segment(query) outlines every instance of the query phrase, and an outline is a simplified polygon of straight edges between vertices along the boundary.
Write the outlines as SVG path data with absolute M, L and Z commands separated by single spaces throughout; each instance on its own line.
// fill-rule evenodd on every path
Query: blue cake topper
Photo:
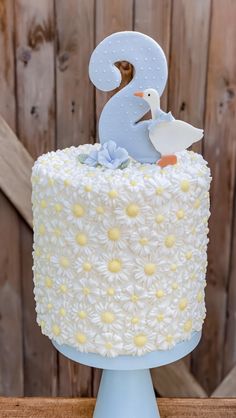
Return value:
M 160 155 L 153 146 L 149 138 L 148 128 L 149 122 L 145 121 L 138 122 L 147 112 L 149 108 L 148 104 L 144 101 L 134 96 L 135 91 L 150 88 L 155 88 L 161 96 L 165 87 L 167 79 L 167 62 L 163 51 L 159 45 L 150 37 L 138 32 L 126 31 L 112 34 L 106 38 L 97 46 L 92 55 L 89 66 L 89 71 L 90 79 L 97 88 L 103 91 L 110 91 L 120 86 L 121 74 L 115 63 L 119 61 L 129 61 L 134 67 L 134 77 L 130 83 L 110 99 L 105 106 L 102 112 L 99 123 L 99 137 L 101 144 L 110 140 L 116 142 L 118 146 L 125 148 L 131 157 L 141 162 L 147 162 L 152 163 L 156 162 Z
M 115 63 L 125 60 L 131 63 L 134 67 L 134 76 L 131 82 L 108 101 L 101 114 L 99 124 L 99 138 L 102 145 L 112 140 L 120 148 L 125 148 L 130 156 L 143 163 L 153 163 L 157 162 L 160 167 L 176 164 L 177 160 L 176 152 L 184 150 L 202 138 L 203 130 L 194 127 L 184 121 L 176 120 L 170 112 L 166 113 L 160 109 L 160 96 L 164 89 L 167 79 L 167 65 L 164 53 L 160 46 L 151 38 L 139 32 L 118 32 L 107 37 L 97 46 L 92 55 L 89 66 L 89 74 L 92 82 L 99 90 L 109 91 L 119 87 L 121 80 L 121 74 Z M 139 121 L 151 108 L 152 120 Z M 96 164 L 90 157 L 85 163 Z

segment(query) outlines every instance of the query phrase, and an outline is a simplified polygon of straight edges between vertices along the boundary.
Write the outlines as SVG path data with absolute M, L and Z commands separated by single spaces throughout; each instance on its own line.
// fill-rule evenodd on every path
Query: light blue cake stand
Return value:
M 194 332 L 190 340 L 178 344 L 172 349 L 164 351 L 160 350 L 141 356 L 119 356 L 114 358 L 110 358 L 91 353 L 82 353 L 73 348 L 66 345 L 60 345 L 53 341 L 53 343 L 57 350 L 65 356 L 74 361 L 89 366 L 103 369 L 103 372 L 94 413 L 93 418 L 156 418 L 160 417 L 153 388 L 150 372 L 150 368 L 162 366 L 173 362 L 180 359 L 190 353 L 199 343 L 201 336 L 201 332 Z

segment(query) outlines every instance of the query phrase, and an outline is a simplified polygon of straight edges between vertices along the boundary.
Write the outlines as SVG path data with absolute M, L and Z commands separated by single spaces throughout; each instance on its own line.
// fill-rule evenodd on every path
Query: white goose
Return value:
M 204 131 L 201 129 L 196 128 L 189 124 L 181 120 L 177 120 L 172 116 L 171 112 L 167 113 L 163 112 L 160 108 L 160 97 L 158 93 L 155 89 L 150 88 L 145 90 L 142 92 L 135 92 L 134 95 L 143 98 L 150 106 L 152 117 L 152 121 L 149 126 L 149 137 L 156 150 L 161 153 L 161 158 L 157 164 L 162 167 L 170 165 L 176 164 L 177 160 L 175 153 L 183 150 L 189 147 L 194 143 L 202 139 Z

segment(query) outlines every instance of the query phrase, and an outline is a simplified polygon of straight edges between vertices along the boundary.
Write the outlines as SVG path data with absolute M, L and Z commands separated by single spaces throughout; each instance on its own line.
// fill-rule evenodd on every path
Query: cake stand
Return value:
M 199 343 L 201 336 L 201 332 L 194 332 L 189 340 L 178 344 L 172 349 L 164 351 L 160 350 L 141 356 L 119 356 L 114 358 L 104 357 L 100 355 L 91 353 L 82 353 L 73 348 L 66 345 L 60 345 L 53 340 L 53 344 L 59 352 L 68 358 L 79 363 L 90 366 L 103 369 L 103 372 L 94 413 L 93 418 L 156 418 L 160 417 L 153 388 L 150 372 L 149 368 L 159 367 L 173 362 L 180 359 L 190 353 Z

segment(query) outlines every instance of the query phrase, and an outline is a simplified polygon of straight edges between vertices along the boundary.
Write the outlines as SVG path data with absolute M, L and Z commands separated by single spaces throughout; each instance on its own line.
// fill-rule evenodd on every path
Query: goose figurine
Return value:
M 150 140 L 157 151 L 161 153 L 161 159 L 156 163 L 162 168 L 168 165 L 173 165 L 177 163 L 177 158 L 175 153 L 186 149 L 196 142 L 202 139 L 204 131 L 201 129 L 196 128 L 189 124 L 181 120 L 177 120 L 172 116 L 171 112 L 166 113 L 160 109 L 160 97 L 158 93 L 155 89 L 150 88 L 140 92 L 135 92 L 134 95 L 144 99 L 150 106 L 152 118 L 148 127 Z

